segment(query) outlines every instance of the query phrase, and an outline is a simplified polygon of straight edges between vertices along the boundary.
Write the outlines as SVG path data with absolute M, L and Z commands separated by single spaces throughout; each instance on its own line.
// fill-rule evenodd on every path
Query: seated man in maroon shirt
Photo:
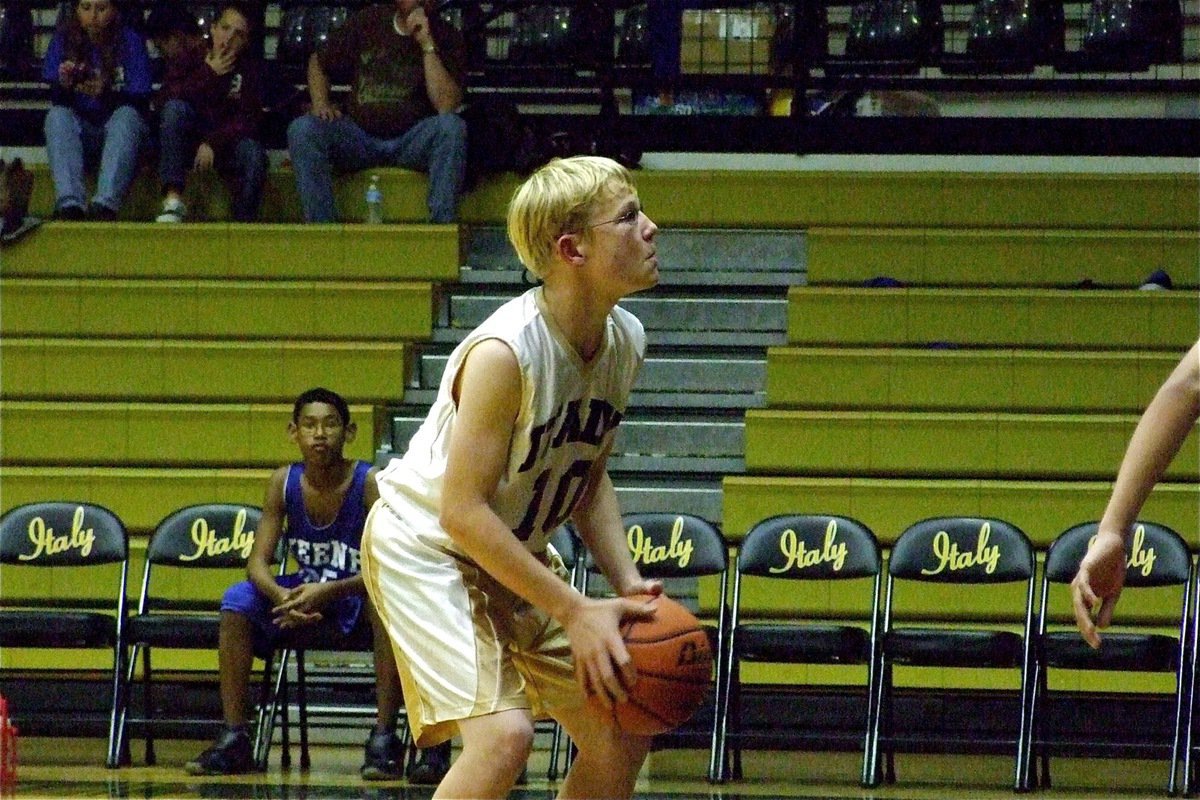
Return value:
M 160 95 L 160 173 L 165 201 L 157 222 L 183 222 L 187 213 L 182 194 L 188 169 L 215 169 L 232 182 L 233 216 L 239 223 L 257 220 L 267 168 L 267 156 L 257 134 L 263 109 L 263 70 L 261 62 L 253 56 L 251 16 L 242 3 L 224 2 L 211 29 L 211 45 L 181 29 L 188 27 L 175 18 L 167 19 L 157 29 L 153 17 L 150 21 L 151 33 L 167 64 Z

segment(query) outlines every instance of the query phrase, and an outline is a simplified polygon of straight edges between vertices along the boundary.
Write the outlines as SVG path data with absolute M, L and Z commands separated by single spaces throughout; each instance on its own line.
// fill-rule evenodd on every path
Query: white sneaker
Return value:
M 184 221 L 186 214 L 186 207 L 182 200 L 172 198 L 164 201 L 162 212 L 157 216 L 155 221 L 159 223 L 179 223 Z

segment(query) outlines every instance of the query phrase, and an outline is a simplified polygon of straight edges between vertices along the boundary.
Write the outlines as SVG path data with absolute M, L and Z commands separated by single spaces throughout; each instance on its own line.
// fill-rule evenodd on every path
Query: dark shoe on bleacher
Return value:
M 93 221 L 104 222 L 111 222 L 117 219 L 117 211 L 101 204 L 95 203 L 90 206 L 88 213 L 88 218 Z
M 192 775 L 218 775 L 241 774 L 251 772 L 254 768 L 251 744 L 247 729 L 243 726 L 236 728 L 225 728 L 212 746 L 205 750 L 195 759 L 185 764 L 185 771 Z
M 449 740 L 441 744 L 427 748 L 417 750 L 417 758 L 409 768 L 407 776 L 409 783 L 420 785 L 434 785 L 439 784 L 449 770 L 451 751 L 451 744 Z
M 397 780 L 403 778 L 403 749 L 401 741 L 394 730 L 382 731 L 373 729 L 365 744 L 364 762 L 360 770 L 361 777 L 365 780 L 372 781 Z
M 86 216 L 84 209 L 82 207 L 74 205 L 66 205 L 55 210 L 53 218 L 57 221 L 76 222 L 85 220 Z

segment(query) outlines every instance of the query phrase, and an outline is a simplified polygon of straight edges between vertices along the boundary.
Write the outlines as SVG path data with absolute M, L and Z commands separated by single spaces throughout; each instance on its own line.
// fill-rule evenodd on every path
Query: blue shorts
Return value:
M 253 653 L 260 658 L 265 658 L 272 653 L 284 631 L 274 622 L 271 603 L 250 580 L 232 584 L 224 594 L 220 607 L 222 612 L 229 611 L 246 617 L 251 622 Z M 322 622 L 303 628 L 303 639 L 315 642 L 326 642 L 329 648 L 333 649 L 360 638 L 365 633 L 367 643 L 371 641 L 370 624 L 362 610 L 365 598 L 357 596 L 344 597 L 324 610 Z M 286 588 L 292 588 L 303 582 L 298 574 L 277 576 L 276 583 Z

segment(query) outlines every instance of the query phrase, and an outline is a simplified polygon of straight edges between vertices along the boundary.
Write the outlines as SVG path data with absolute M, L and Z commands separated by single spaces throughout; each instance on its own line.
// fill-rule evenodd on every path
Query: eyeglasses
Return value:
M 343 428 L 343 424 L 340 420 L 331 418 L 319 420 L 312 418 L 303 418 L 298 422 L 297 427 L 301 430 L 307 433 L 314 433 L 320 430 L 331 433 L 335 432 Z
M 591 224 L 584 226 L 585 230 L 609 224 L 617 223 L 622 224 L 635 224 L 643 210 L 640 204 L 631 208 L 620 215 L 614 218 Z

